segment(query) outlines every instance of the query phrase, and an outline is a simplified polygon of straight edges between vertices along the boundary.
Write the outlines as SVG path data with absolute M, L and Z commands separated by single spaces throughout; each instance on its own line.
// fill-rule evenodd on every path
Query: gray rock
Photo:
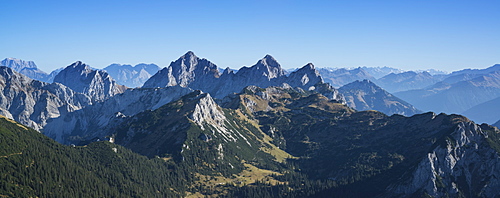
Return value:
M 91 104 L 91 99 L 83 94 L 75 92 L 62 84 L 56 83 L 51 84 L 31 79 L 6 67 L 0 67 L 0 104 L 1 114 L 40 131 L 47 123 L 47 119 L 58 117 L 67 113 L 74 111 Z
M 126 90 L 125 86 L 117 84 L 115 80 L 104 71 L 100 71 L 92 69 L 87 65 L 81 62 L 82 61 L 77 61 L 67 67 L 61 71 L 54 77 L 54 81 L 65 85 L 69 87 L 75 91 L 86 94 L 94 101 L 101 101 L 118 94 L 122 93 Z
M 438 146 L 427 154 L 418 165 L 410 178 L 397 184 L 388 187 L 388 192 L 394 196 L 407 197 L 417 192 L 426 194 L 435 197 L 494 197 L 498 196 L 500 185 L 500 158 L 497 152 L 488 144 L 488 135 L 477 125 L 471 122 L 460 123 L 454 132 L 446 139 L 444 144 Z
M 85 141 L 96 137 L 103 138 L 106 136 L 107 128 L 111 128 L 118 124 L 120 120 L 125 117 L 132 116 L 140 112 L 147 110 L 154 110 L 192 91 L 191 89 L 177 86 L 162 88 L 147 88 L 127 89 L 124 93 L 116 95 L 106 100 L 84 108 L 66 115 L 51 119 L 44 129 L 44 134 L 62 143 L 77 143 L 80 141 Z

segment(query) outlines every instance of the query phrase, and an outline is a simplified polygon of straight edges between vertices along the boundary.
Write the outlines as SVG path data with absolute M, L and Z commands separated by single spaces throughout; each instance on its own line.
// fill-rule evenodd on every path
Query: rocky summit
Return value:
M 101 101 L 117 94 L 125 92 L 126 87 L 121 85 L 117 84 L 115 80 L 105 72 L 92 69 L 87 65 L 80 61 L 78 61 L 68 66 L 57 74 L 54 78 L 54 82 L 60 83 L 69 87 L 75 91 L 85 94 L 92 98 L 93 101 Z

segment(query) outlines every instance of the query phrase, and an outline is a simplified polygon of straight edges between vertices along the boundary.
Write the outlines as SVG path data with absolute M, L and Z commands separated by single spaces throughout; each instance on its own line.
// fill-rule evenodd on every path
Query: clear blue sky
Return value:
M 286 68 L 301 67 L 310 61 L 319 67 L 388 66 L 409 70 L 433 68 L 450 71 L 466 68 L 484 68 L 500 62 L 500 1 L 469 1 L 454 0 L 408 1 L 282 1 L 278 0 L 258 1 L 122 1 L 39 1 L 1 0 L 0 5 L 0 59 L 11 57 L 35 61 L 42 70 L 49 72 L 54 69 L 68 65 L 75 61 L 80 60 L 97 68 L 102 68 L 112 63 L 133 64 L 144 62 L 165 66 L 189 50 L 212 61 L 220 67 L 238 68 L 245 65 L 250 66 L 267 54 L 271 54 Z

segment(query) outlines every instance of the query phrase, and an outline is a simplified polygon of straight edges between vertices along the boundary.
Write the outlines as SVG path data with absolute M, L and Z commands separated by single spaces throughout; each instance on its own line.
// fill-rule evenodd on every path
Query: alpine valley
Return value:
M 266 55 L 252 66 L 239 69 L 220 69 L 216 64 L 189 51 L 163 69 L 153 64 L 124 65 L 114 64 L 99 70 L 79 61 L 48 74 L 38 69 L 35 62 L 9 58 L 1 62 L 0 75 L 0 197 L 488 197 L 500 197 L 500 118 L 491 106 L 498 104 L 500 75 L 498 65 L 482 70 L 462 70 L 448 74 L 437 71 L 404 71 L 387 67 L 337 68 L 316 68 L 311 62 L 289 73 L 270 55 Z M 474 120 L 458 114 L 447 114 L 442 111 L 470 115 Z M 493 125 L 475 123 L 476 119 Z

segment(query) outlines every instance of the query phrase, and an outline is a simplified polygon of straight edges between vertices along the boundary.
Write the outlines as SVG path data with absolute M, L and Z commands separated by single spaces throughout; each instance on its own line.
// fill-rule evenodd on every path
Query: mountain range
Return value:
M 462 71 L 446 75 L 421 72 L 400 72 L 387 67 L 375 69 L 364 68 L 330 71 L 332 82 L 338 82 L 339 89 L 324 81 L 320 71 L 311 63 L 287 73 L 272 56 L 267 55 L 252 66 L 234 70 L 227 68 L 221 73 L 215 64 L 204 58 L 199 58 L 192 52 L 188 52 L 161 70 L 155 65 L 112 65 L 107 69 L 95 70 L 79 60 L 56 73 L 52 84 L 29 78 L 10 67 L 0 67 L 0 113 L 6 117 L 0 117 L 0 195 L 14 197 L 220 197 L 494 197 L 500 195 L 500 129 L 486 124 L 477 124 L 463 115 L 427 112 L 422 114 L 420 107 L 442 108 L 446 111 L 470 110 L 472 117 L 483 113 L 488 115 L 477 119 L 498 120 L 493 112 L 489 113 L 483 109 L 496 104 L 500 74 L 494 69 Z M 128 88 L 113 78 L 111 74 L 120 76 L 120 82 L 139 83 L 157 70 L 140 88 Z M 391 82 L 396 85 L 380 83 L 392 90 L 418 89 L 390 94 L 379 82 Z M 388 71 L 396 72 L 378 78 L 372 77 Z M 454 98 L 442 100 L 448 95 Z M 371 80 L 360 79 L 372 76 Z
M 334 70 L 325 68 L 322 68 L 318 70 L 325 82 L 329 83 L 333 86 L 338 88 L 355 81 L 358 80 L 368 80 L 373 81 L 376 79 L 366 71 L 362 68 L 360 67 L 355 69 L 350 70 L 343 68 L 338 69 Z
M 442 80 L 434 76 L 429 73 L 424 71 L 419 73 L 412 71 L 406 71 L 408 72 L 397 73 L 399 74 L 392 73 L 385 76 L 376 80 L 377 84 L 392 93 L 409 90 L 421 89 L 434 84 Z
M 216 65 L 208 60 L 197 57 L 193 52 L 189 51 L 167 67 L 161 70 L 144 83 L 144 88 L 150 88 L 174 86 L 178 85 L 182 87 L 187 87 L 201 90 L 210 94 L 216 98 L 222 98 L 231 93 L 239 93 L 245 86 L 253 85 L 261 87 L 280 86 L 285 83 L 292 87 L 298 87 L 306 90 L 313 89 L 335 100 L 342 101 L 343 99 L 338 93 L 338 91 L 329 85 L 324 83 L 319 73 L 315 70 L 314 65 L 308 64 L 287 76 L 279 63 L 271 56 L 267 55 L 251 67 L 244 67 L 240 69 L 235 73 L 229 67 L 220 74 Z
M 394 93 L 395 95 L 425 111 L 429 111 L 453 113 L 461 113 L 477 105 L 495 98 L 500 97 L 500 71 L 496 71 L 491 73 L 485 74 L 469 80 L 459 81 L 453 84 L 449 84 L 443 81 L 435 84 L 427 88 Z

